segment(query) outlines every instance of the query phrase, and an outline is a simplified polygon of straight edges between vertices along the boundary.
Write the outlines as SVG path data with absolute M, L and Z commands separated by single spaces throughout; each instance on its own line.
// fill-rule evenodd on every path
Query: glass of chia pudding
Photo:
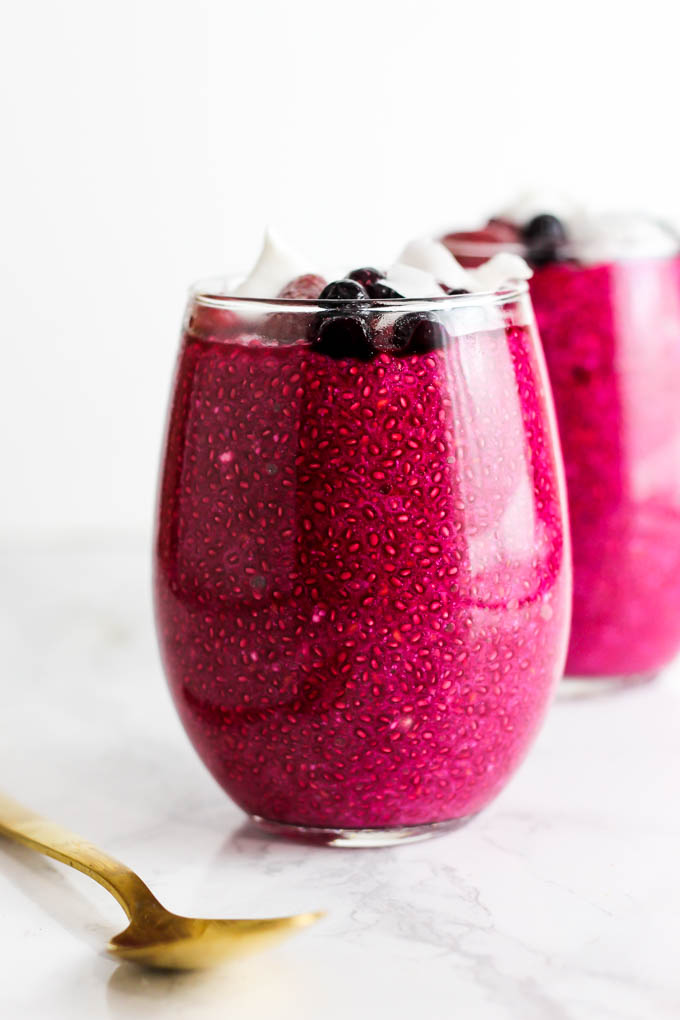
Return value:
M 507 784 L 535 735 L 564 666 L 571 601 L 571 573 L 563 478 L 553 408 L 521 259 L 503 256 L 468 272 L 438 242 L 416 242 L 388 271 L 362 267 L 328 283 L 314 268 L 268 240 L 255 270 L 237 285 L 219 280 L 196 286 L 190 295 L 171 402 L 160 486 L 155 558 L 155 606 L 163 661 L 177 710 L 198 754 L 232 799 L 263 828 L 332 845 L 382 845 L 425 837 L 456 826 L 482 809 Z
M 528 196 L 479 230 L 449 233 L 443 241 L 464 265 L 474 267 L 501 250 L 523 255 L 534 268 L 530 288 L 554 394 L 566 471 L 573 550 L 574 582 L 573 620 L 566 673 L 587 678 L 641 678 L 656 674 L 680 650 L 680 262 L 678 236 L 670 227 L 639 214 L 589 214 L 560 199 Z

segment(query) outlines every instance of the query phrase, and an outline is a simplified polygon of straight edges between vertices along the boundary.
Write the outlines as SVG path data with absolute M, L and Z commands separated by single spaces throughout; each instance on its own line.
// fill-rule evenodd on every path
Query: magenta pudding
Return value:
M 567 478 L 574 567 L 573 623 L 567 663 L 568 674 L 587 677 L 643 676 L 653 674 L 670 661 L 680 648 L 680 261 L 676 237 L 668 229 L 639 217 L 605 217 L 581 222 L 540 213 L 522 224 L 493 219 L 482 231 L 448 235 L 445 242 L 464 264 L 475 265 L 494 251 L 506 249 L 524 253 L 535 266 L 530 288 L 554 394 Z
M 524 283 L 499 294 L 399 299 L 389 283 L 377 283 L 359 308 L 351 290 L 327 290 L 317 299 L 260 302 L 196 293 L 190 302 L 171 405 L 159 502 L 155 587 L 159 641 L 173 697 L 191 740 L 214 777 L 248 814 L 270 825 L 314 834 L 373 832 L 368 842 L 386 842 L 470 817 L 496 796 L 517 767 L 537 729 L 564 664 L 571 593 L 563 488 L 551 403 Z

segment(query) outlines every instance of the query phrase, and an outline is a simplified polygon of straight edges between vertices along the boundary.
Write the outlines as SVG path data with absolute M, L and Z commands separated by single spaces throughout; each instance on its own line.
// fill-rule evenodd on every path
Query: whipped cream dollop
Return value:
M 405 298 L 425 298 L 437 296 L 444 296 L 446 292 L 434 276 L 428 271 L 416 265 L 411 265 L 404 261 L 400 261 L 395 263 L 386 271 L 383 282 L 389 287 Z
M 519 255 L 505 252 L 501 252 L 496 254 L 476 268 L 467 270 L 468 276 L 472 276 L 476 285 L 474 289 L 478 291 L 489 291 L 494 292 L 503 286 L 516 281 L 522 281 L 530 279 L 533 275 L 533 271 L 525 260 Z
M 464 269 L 445 245 L 430 239 L 419 239 L 408 244 L 401 254 L 397 265 L 413 266 L 430 276 L 431 280 L 453 290 L 465 290 L 472 293 L 494 292 L 506 285 L 531 278 L 533 272 L 524 259 L 517 255 L 509 253 L 498 253 L 475 269 Z M 415 297 L 421 295 L 407 294 L 402 290 L 405 296 Z M 387 272 L 393 275 L 396 266 Z M 440 285 L 439 291 L 445 293 Z
M 451 290 L 466 291 L 472 293 L 493 292 L 516 281 L 528 279 L 533 273 L 521 256 L 505 253 L 497 254 L 475 269 L 464 269 L 443 243 L 427 238 L 421 238 L 408 243 L 396 261 L 384 274 L 380 281 L 406 299 L 443 297 Z M 320 270 L 313 260 L 301 256 L 291 250 L 271 231 L 266 232 L 262 249 L 252 270 L 238 282 L 223 281 L 219 289 L 223 294 L 238 297 L 258 298 L 263 300 L 276 298 L 291 281 L 306 274 L 331 279 L 331 275 Z
M 566 251 L 584 264 L 591 265 L 623 258 L 673 256 L 680 248 L 680 237 L 675 229 L 649 215 L 637 211 L 596 212 L 564 195 L 557 193 L 536 191 L 525 193 L 498 214 L 497 218 L 512 224 L 521 231 L 537 216 L 548 213 L 561 221 L 566 235 Z
M 426 273 L 433 279 L 448 288 L 469 290 L 473 289 L 473 282 L 469 275 L 447 248 L 441 243 L 428 238 L 414 240 L 407 244 L 396 263 L 414 267 Z
M 523 192 L 505 208 L 497 214 L 496 218 L 512 224 L 520 229 L 537 216 L 546 213 L 556 216 L 566 226 L 573 220 L 585 215 L 585 208 L 572 198 L 559 192 L 540 190 Z
M 567 224 L 568 237 L 575 253 L 580 261 L 589 264 L 611 261 L 621 257 L 653 257 L 672 256 L 678 252 L 680 239 L 673 228 L 644 214 L 632 212 L 624 213 L 615 212 L 577 216 Z
M 301 275 L 315 272 L 313 260 L 302 257 L 284 244 L 272 230 L 268 229 L 265 235 L 262 249 L 254 266 L 246 277 L 234 287 L 225 292 L 231 296 L 259 298 L 263 299 L 276 297 L 291 280 Z

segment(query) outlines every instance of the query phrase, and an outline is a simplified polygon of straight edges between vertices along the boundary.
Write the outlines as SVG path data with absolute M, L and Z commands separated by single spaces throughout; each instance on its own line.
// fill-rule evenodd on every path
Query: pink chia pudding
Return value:
M 447 235 L 446 243 L 465 265 L 475 265 L 493 250 L 523 251 L 534 267 L 530 288 L 554 394 L 567 479 L 574 566 L 573 623 L 567 663 L 568 674 L 592 677 L 650 675 L 666 665 L 680 649 L 680 260 L 674 232 L 643 217 L 577 217 L 536 212 L 532 215 L 495 219 L 479 231 Z
M 159 639 L 172 694 L 187 732 L 207 767 L 236 803 L 257 820 L 308 830 L 394 830 L 457 822 L 478 812 L 499 792 L 519 765 L 540 723 L 564 663 L 571 592 L 562 482 L 550 396 L 524 285 L 477 302 L 477 294 L 447 296 L 444 286 L 430 299 L 401 297 L 405 277 L 366 269 L 351 274 L 364 293 L 308 274 L 288 286 L 288 303 L 199 295 L 192 298 L 179 358 L 167 435 L 159 502 L 155 586 Z

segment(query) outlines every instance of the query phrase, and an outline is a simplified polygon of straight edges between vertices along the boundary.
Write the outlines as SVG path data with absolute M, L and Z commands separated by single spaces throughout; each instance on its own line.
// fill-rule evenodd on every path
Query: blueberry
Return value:
M 367 360 L 374 356 L 375 350 L 371 342 L 369 325 L 364 318 L 344 313 L 337 314 L 320 314 L 314 319 L 311 338 L 313 350 L 336 359 L 351 357 Z
M 544 213 L 536 216 L 525 225 L 522 230 L 522 239 L 527 247 L 527 255 L 530 261 L 539 265 L 559 260 L 559 250 L 567 241 L 566 231 L 562 223 L 555 215 Z
M 367 291 L 361 282 L 347 278 L 330 282 L 320 294 L 319 300 L 333 300 L 339 302 L 336 308 L 318 313 L 312 322 L 310 337 L 313 349 L 334 358 L 351 357 L 366 360 L 374 356 L 376 352 L 371 340 L 371 328 L 366 306 L 361 307 L 368 299 Z
M 368 295 L 366 289 L 360 282 L 347 278 L 328 283 L 319 296 L 319 300 L 332 299 L 339 299 L 349 301 L 366 300 Z
M 425 353 L 444 347 L 449 336 L 442 323 L 435 316 L 422 313 L 409 313 L 399 318 L 394 324 L 392 338 L 392 346 L 394 353 L 408 355 L 418 353 Z
M 403 295 L 379 280 L 378 281 L 368 286 L 367 290 L 370 297 L 376 299 L 402 299 Z
M 376 299 L 400 299 L 404 296 L 392 288 L 388 287 L 383 281 L 384 279 L 379 271 L 372 267 L 365 267 L 354 270 L 349 273 L 349 279 L 359 282 L 365 289 L 369 297 Z
M 452 296 L 462 295 L 471 293 L 467 290 L 462 288 L 446 288 L 447 295 Z
M 380 275 L 379 271 L 372 267 L 365 267 L 353 270 L 348 275 L 348 279 L 350 279 L 358 282 L 366 289 L 373 284 L 379 279 Z

